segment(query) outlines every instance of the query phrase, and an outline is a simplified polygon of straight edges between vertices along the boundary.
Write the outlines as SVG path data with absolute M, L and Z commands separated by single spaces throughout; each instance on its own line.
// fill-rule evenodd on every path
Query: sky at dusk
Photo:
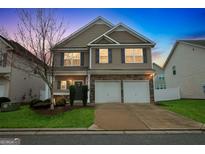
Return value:
M 101 16 L 105 18 L 114 24 L 122 22 L 128 26 L 152 40 L 157 44 L 153 50 L 153 61 L 161 65 L 162 65 L 164 61 L 168 55 L 172 47 L 176 40 L 183 39 L 205 39 L 205 9 L 56 9 L 56 13 L 60 18 L 64 18 L 64 21 L 67 26 L 67 32 L 65 33 L 65 37 L 74 31 L 88 23 L 90 21 L 99 16 Z M 5 27 L 11 36 L 16 30 L 16 26 L 18 22 L 18 18 L 17 14 L 16 9 L 0 9 L 0 26 Z

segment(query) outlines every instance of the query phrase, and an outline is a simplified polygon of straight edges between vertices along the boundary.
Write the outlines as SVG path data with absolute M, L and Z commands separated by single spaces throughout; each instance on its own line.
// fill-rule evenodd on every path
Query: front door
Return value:
M 82 98 L 82 81 L 77 81 L 73 82 L 75 83 L 76 94 L 75 95 L 75 100 L 81 100 Z

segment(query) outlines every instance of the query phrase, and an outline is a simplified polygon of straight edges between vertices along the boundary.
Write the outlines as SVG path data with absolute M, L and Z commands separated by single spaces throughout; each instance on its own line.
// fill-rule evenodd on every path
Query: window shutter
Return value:
M 61 53 L 61 66 L 64 66 L 64 53 Z
M 99 63 L 99 49 L 96 49 L 96 63 Z
M 147 53 L 146 48 L 143 48 L 143 62 L 146 63 L 147 63 Z
M 84 52 L 79 53 L 81 54 L 80 57 L 81 62 L 81 66 L 85 65 L 84 64 Z
M 57 81 L 57 89 L 60 89 L 61 85 L 61 81 Z
M 3 67 L 6 67 L 7 61 L 7 53 L 4 53 L 3 56 Z
M 121 63 L 125 63 L 125 49 L 123 47 L 121 50 Z
M 108 49 L 108 62 L 111 63 L 112 63 L 112 49 Z

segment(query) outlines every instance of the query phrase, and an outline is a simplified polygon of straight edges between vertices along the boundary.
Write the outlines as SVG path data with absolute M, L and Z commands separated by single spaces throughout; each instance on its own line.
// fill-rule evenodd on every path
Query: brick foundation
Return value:
M 150 94 L 150 103 L 154 103 L 154 95 L 153 82 L 153 78 L 148 75 L 91 75 L 90 82 L 90 100 L 93 104 L 95 101 L 95 80 L 120 80 L 121 82 L 121 86 L 123 82 L 123 80 L 149 80 Z M 121 102 L 123 102 L 123 88 L 121 88 Z

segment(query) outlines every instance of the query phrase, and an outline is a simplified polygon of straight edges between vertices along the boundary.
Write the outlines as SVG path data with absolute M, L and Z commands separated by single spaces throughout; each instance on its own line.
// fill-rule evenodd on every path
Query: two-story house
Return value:
M 108 103 L 112 102 L 121 103 L 147 103 L 154 102 L 153 85 L 153 74 L 151 54 L 151 49 L 154 47 L 155 43 L 122 23 L 115 25 L 102 17 L 98 17 L 57 44 L 52 50 L 54 54 L 55 76 L 54 95 L 69 95 L 69 86 L 72 85 L 80 86 L 84 84 L 88 85 L 89 90 L 88 99 L 89 102 L 100 103 Z
M 31 67 L 30 68 L 31 61 L 36 62 L 40 62 L 40 60 L 34 56 L 34 55 L 19 44 L 13 40 L 9 40 L 0 35 L 0 97 L 8 97 L 10 98 L 12 102 L 18 102 L 29 101 L 32 99 L 36 98 L 40 98 L 40 90 L 44 90 L 45 84 L 41 78 L 40 78 L 32 72 Z
M 178 40 L 174 45 L 164 65 L 165 77 L 167 88 L 179 88 L 180 92 L 181 98 L 186 98 L 201 99 L 205 99 L 205 40 Z

